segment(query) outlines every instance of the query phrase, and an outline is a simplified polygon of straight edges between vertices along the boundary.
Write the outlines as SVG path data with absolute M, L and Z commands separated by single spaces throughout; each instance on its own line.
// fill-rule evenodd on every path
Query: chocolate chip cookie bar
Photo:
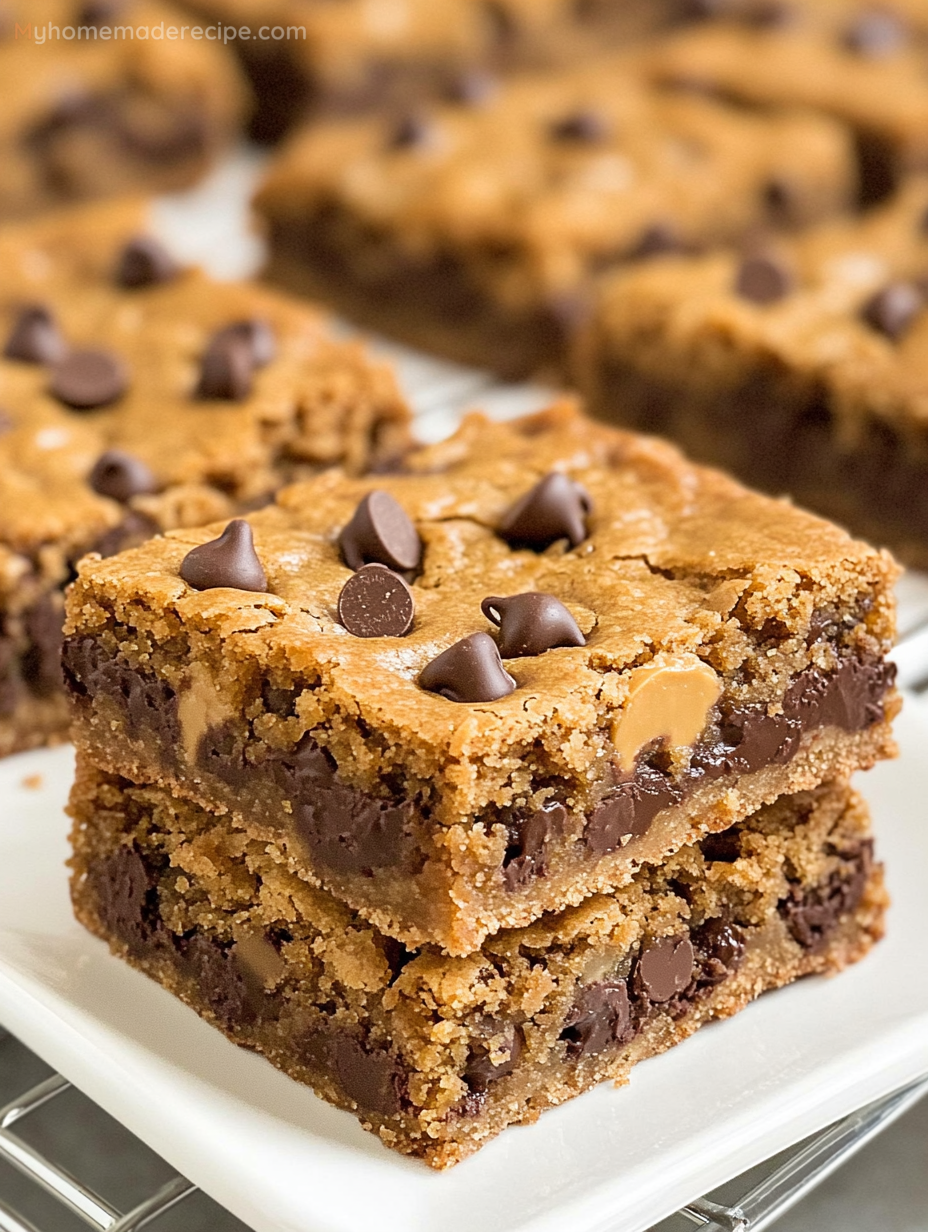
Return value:
M 748 483 L 793 497 L 876 541 L 888 544 L 911 565 L 928 567 L 928 435 L 924 410 L 928 389 L 923 358 L 928 340 L 928 179 L 914 179 L 889 203 L 860 219 L 824 225 L 800 239 L 698 258 L 671 257 L 604 280 L 595 310 L 577 349 L 576 376 L 595 416 L 671 436 L 697 458 L 726 467 Z
M 251 133 L 260 140 L 277 140 L 297 119 L 409 107 L 431 99 L 468 103 L 480 100 L 495 91 L 498 77 L 513 70 L 564 64 L 612 46 L 623 46 L 685 18 L 690 6 L 686 0 L 505 0 L 396 0 L 378 9 L 366 0 L 341 0 L 336 4 L 307 4 L 302 0 L 187 0 L 187 6 L 205 19 L 236 28 L 240 34 L 231 44 L 240 56 L 257 98 Z
M 777 0 L 773 3 L 757 2 L 717 8 L 728 20 L 711 21 L 673 36 L 644 53 L 658 81 L 758 107 L 807 106 L 847 122 L 855 133 L 861 167 L 861 195 L 866 204 L 886 196 L 904 172 L 928 167 L 928 8 L 919 0 Z
M 603 269 L 674 247 L 702 246 L 735 238 L 762 223 L 806 223 L 840 210 L 857 192 L 854 155 L 847 129 L 836 121 L 808 114 L 753 115 L 718 102 L 654 90 L 620 57 L 557 73 L 521 76 L 481 103 L 466 107 L 446 105 L 393 117 L 334 122 L 310 127 L 284 148 L 256 199 L 271 238 L 270 278 L 330 301 L 358 321 L 431 350 L 515 376 L 560 367 L 567 338 L 585 311 L 592 282 Z
M 894 752 L 889 724 L 899 704 L 886 654 L 893 640 L 892 560 L 824 522 L 688 463 L 671 445 L 589 424 L 566 405 L 513 424 L 492 424 L 475 415 L 450 441 L 410 453 L 403 473 L 363 480 L 331 473 L 283 491 L 274 507 L 195 531 L 177 530 L 112 560 L 86 557 L 70 593 L 64 659 L 77 745 L 95 765 L 136 782 L 162 785 L 274 851 L 281 868 L 326 889 L 404 944 L 469 954 L 489 935 L 628 883 L 637 869 L 710 832 L 725 830 L 765 803 L 868 765 Z
M 146 231 L 144 209 L 121 204 L 79 208 L 37 223 L 7 224 L 0 232 L 0 756 L 65 735 L 67 718 L 58 665 L 63 614 L 62 591 L 78 558 L 91 549 L 108 554 L 161 530 L 231 515 L 267 501 L 281 484 L 336 463 L 358 473 L 391 463 L 406 446 L 409 414 L 389 371 L 369 362 L 357 345 L 331 341 L 324 316 L 303 305 L 252 286 L 215 283 L 196 271 L 181 268 Z
M 862 957 L 881 934 L 886 899 L 880 866 L 874 863 L 866 807 L 844 783 L 779 799 L 726 830 L 685 846 L 660 867 L 642 866 L 622 890 L 543 917 L 526 928 L 503 931 L 466 956 L 450 958 L 430 948 L 405 948 L 329 895 L 289 872 L 278 851 L 161 788 L 141 786 L 97 770 L 81 758 L 70 807 L 74 818 L 72 895 L 78 919 L 121 956 L 176 994 L 235 1042 L 253 1049 L 330 1102 L 351 1111 L 388 1146 L 442 1169 L 465 1158 L 510 1124 L 525 1123 L 608 1078 L 624 1085 L 635 1063 L 675 1045 L 710 1020 L 731 1016 L 760 994 L 814 972 L 833 972 Z
M 0 17 L 0 79 L 3 83 L 4 111 L 0 134 L 0 218 L 24 216 L 63 202 L 130 191 L 162 191 L 191 185 L 226 147 L 244 120 L 248 90 L 230 53 L 219 44 L 178 36 L 186 15 L 168 5 L 146 0 L 8 0 Z

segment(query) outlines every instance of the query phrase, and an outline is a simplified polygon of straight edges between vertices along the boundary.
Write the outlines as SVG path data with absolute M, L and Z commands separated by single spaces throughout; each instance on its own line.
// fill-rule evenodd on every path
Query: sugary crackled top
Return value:
M 123 520 L 127 505 L 165 527 L 202 522 L 229 513 L 243 502 L 258 501 L 300 472 L 336 462 L 359 471 L 405 447 L 408 412 L 389 369 L 369 363 L 358 345 L 331 341 L 325 317 L 312 308 L 251 285 L 213 282 L 198 272 L 175 266 L 165 281 L 130 287 L 118 286 L 117 268 L 129 242 L 146 234 L 145 210 L 132 203 L 88 207 L 60 213 L 38 224 L 12 224 L 0 229 L 0 404 L 4 421 L 0 439 L 0 541 L 22 551 L 47 541 L 72 540 L 85 550 L 94 537 Z M 43 306 L 51 315 L 62 353 L 101 348 L 125 370 L 125 390 L 113 402 L 75 410 L 55 390 L 56 362 L 6 357 L 14 331 L 24 329 L 23 312 L 30 307 Z M 197 396 L 205 357 L 216 332 L 238 322 L 256 320 L 269 329 L 273 355 L 247 368 L 239 396 Z M 93 468 L 102 454 L 115 448 L 144 463 L 152 479 L 135 495 L 116 500 L 91 486 Z
M 281 492 L 276 505 L 248 516 L 269 592 L 191 588 L 179 575 L 192 546 L 213 541 L 224 526 L 175 531 L 111 560 L 85 559 L 70 598 L 68 632 L 102 633 L 112 620 L 131 626 L 124 645 L 145 644 L 181 693 L 199 661 L 215 674 L 217 695 L 233 702 L 247 674 L 305 689 L 297 703 L 298 725 L 289 735 L 361 718 L 368 728 L 385 733 L 393 756 L 419 757 L 419 768 L 484 749 L 540 739 L 580 765 L 592 757 L 589 733 L 603 730 L 626 704 L 635 668 L 696 671 L 696 689 L 715 681 L 701 715 L 751 658 L 741 697 L 782 697 L 792 671 L 809 665 L 807 637 L 814 608 L 853 612 L 865 653 L 884 652 L 892 636 L 892 559 L 786 503 L 753 494 L 720 473 L 694 466 L 663 442 L 590 424 L 566 404 L 514 425 L 493 424 L 473 415 L 450 441 L 412 454 L 410 473 L 358 481 L 331 472 Z M 411 583 L 416 618 L 404 637 L 353 637 L 339 620 L 339 593 L 353 574 L 340 555 L 339 538 L 361 499 L 374 488 L 390 493 L 410 517 L 424 545 L 420 575 Z M 496 632 L 480 610 L 483 599 L 534 591 L 554 595 L 571 612 L 587 641 L 504 662 L 516 686 L 508 695 L 485 703 L 457 703 L 416 683 L 424 667 L 461 638 Z M 543 551 L 514 547 L 497 533 L 508 509 L 553 470 L 582 485 L 592 502 L 587 538 L 570 551 L 564 538 Z M 157 644 L 184 631 L 190 645 L 179 662 Z M 782 630 L 779 642 L 767 640 L 772 623 Z
M 699 258 L 673 257 L 606 278 L 601 290 L 594 329 L 608 347 L 634 348 L 635 364 L 665 377 L 676 367 L 685 368 L 688 384 L 737 384 L 760 363 L 772 363 L 828 385 L 830 404 L 853 432 L 853 423 L 873 414 L 924 424 L 928 419 L 928 178 L 912 178 L 888 204 L 864 217 L 820 225 L 799 238 L 766 246 L 747 256 L 773 269 L 753 279 L 759 291 L 768 286 L 771 292 L 754 298 L 744 256 L 725 252 Z
M 928 8 L 918 0 L 892 0 L 880 5 L 844 0 L 785 0 L 780 4 L 747 4 L 741 21 L 710 22 L 674 35 L 642 54 L 658 80 L 697 85 L 750 101 L 815 106 L 897 140 L 910 158 L 923 157 L 928 149 L 928 80 L 925 73 Z
M 729 108 L 711 100 L 650 89 L 620 56 L 542 76 L 525 75 L 506 83 L 480 106 L 440 106 L 398 122 L 382 118 L 315 125 L 295 137 L 280 156 L 258 198 L 258 206 L 273 219 L 300 221 L 308 206 L 335 201 L 365 225 L 386 228 L 412 261 L 429 257 L 436 247 L 473 247 L 473 256 L 503 277 L 514 257 L 533 262 L 546 283 L 573 283 L 592 254 L 613 260 L 635 250 L 658 226 L 691 244 L 729 235 L 764 217 L 764 200 L 772 185 L 786 186 L 801 214 L 807 197 L 820 209 L 823 195 L 838 210 L 852 193 L 855 174 L 846 131 L 829 119 L 803 114 L 765 117 Z M 525 282 L 525 269 L 509 276 Z

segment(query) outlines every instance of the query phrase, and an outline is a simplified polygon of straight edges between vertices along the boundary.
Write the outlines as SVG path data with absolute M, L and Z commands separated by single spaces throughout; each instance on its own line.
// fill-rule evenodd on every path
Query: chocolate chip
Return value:
M 492 1084 L 512 1072 L 516 1068 L 524 1047 L 523 1034 L 520 1028 L 516 1027 L 510 1033 L 508 1045 L 508 1057 L 495 1064 L 485 1045 L 476 1041 L 472 1046 L 463 1077 L 471 1092 L 484 1094 Z
M 132 953 L 138 954 L 160 940 L 164 931 L 159 910 L 156 871 L 135 844 L 121 847 L 92 863 L 88 869 L 88 878 L 100 922 L 110 935 L 124 942 Z
M 497 533 L 513 546 L 543 550 L 558 540 L 566 538 L 573 549 L 587 538 L 586 519 L 592 511 L 591 499 L 582 486 L 561 472 L 551 472 L 513 505 L 504 516 Z
M 356 637 L 403 637 L 413 625 L 414 603 L 412 593 L 403 579 L 384 565 L 373 563 L 363 566 L 348 579 L 341 591 L 338 601 L 338 616 L 341 624 Z
M 551 802 L 525 815 L 512 817 L 508 820 L 509 840 L 502 867 L 503 877 L 508 890 L 512 891 L 523 888 L 534 878 L 545 876 L 547 871 L 546 857 L 548 843 L 552 836 L 561 835 L 568 813 L 563 804 Z
M 529 592 L 505 598 L 492 596 L 482 600 L 481 609 L 486 617 L 500 629 L 499 650 L 502 658 L 540 655 L 551 648 L 586 645 L 585 639 L 567 608 L 554 596 L 541 593 Z
M 77 26 L 99 26 L 111 22 L 119 16 L 125 8 L 126 0 L 88 0 L 79 12 Z
M 677 803 L 682 795 L 682 789 L 662 773 L 647 766 L 639 766 L 631 780 L 619 785 L 604 798 L 591 814 L 584 832 L 584 845 L 596 855 L 605 855 L 625 845 L 625 841 L 645 834 L 660 811 Z
M 437 693 L 451 701 L 459 703 L 474 703 L 498 700 L 514 691 L 516 683 L 503 667 L 498 648 L 492 638 L 487 633 L 476 633 L 460 640 L 428 663 L 419 676 L 418 682 L 421 688 Z
M 686 246 L 672 224 L 658 222 L 647 227 L 630 253 L 631 259 L 642 260 L 673 253 L 680 253 L 686 251 Z
M 629 1032 L 631 1011 L 627 986 L 625 980 L 610 980 L 589 985 L 580 989 L 568 1014 L 560 1038 L 566 1041 L 568 1056 L 576 1058 L 598 1054 L 613 1044 L 624 1042 Z
M 463 73 L 452 82 L 448 90 L 448 96 L 451 101 L 465 105 L 478 106 L 490 101 L 499 91 L 499 81 L 497 77 L 487 72 L 475 69 Z
M 157 483 L 153 474 L 147 465 L 139 459 L 118 449 L 112 449 L 105 452 L 99 457 L 90 474 L 88 482 L 93 490 L 100 495 L 125 503 L 134 496 L 157 491 Z
M 907 38 L 907 28 L 898 15 L 887 9 L 874 7 L 861 13 L 851 25 L 844 31 L 842 42 L 847 49 L 861 56 L 869 58 L 878 58 L 893 54 L 901 49 Z
M 247 591 L 266 592 L 268 588 L 266 573 L 255 551 L 252 529 L 245 520 L 237 519 L 230 522 L 218 538 L 192 549 L 182 560 L 179 572 L 182 579 L 195 589 L 202 590 L 224 587 Z
M 746 947 L 743 931 L 727 918 L 717 917 L 707 921 L 690 933 L 694 949 L 698 971 L 697 978 L 701 985 L 714 986 L 736 972 L 742 963 Z
M 212 337 L 202 357 L 200 374 L 194 397 L 203 400 L 221 400 L 242 401 L 249 396 L 252 386 L 255 361 L 251 342 L 240 333 L 223 329 Z
M 344 1092 L 362 1111 L 386 1117 L 397 1115 L 402 1109 L 405 1080 L 401 1065 L 384 1050 L 367 1048 L 351 1036 L 341 1033 L 334 1038 L 332 1050 L 335 1069 Z
M 270 323 L 260 318 L 249 318 L 232 323 L 217 332 L 212 339 L 212 344 L 223 344 L 227 339 L 244 342 L 250 350 L 252 362 L 255 367 L 264 367 L 274 359 L 276 352 L 276 339 Z
M 692 978 L 694 966 L 694 950 L 689 938 L 663 938 L 645 947 L 637 960 L 635 975 L 636 988 L 653 1003 L 665 1003 L 684 991 Z
M 550 133 L 553 139 L 559 142 L 591 144 L 603 140 L 607 134 L 607 126 L 603 117 L 598 113 L 588 110 L 579 110 L 553 121 L 550 127 Z
M 753 254 L 743 258 L 737 274 L 735 286 L 736 293 L 744 299 L 760 304 L 769 304 L 784 298 L 794 286 L 791 274 L 781 261 L 769 254 Z
M 50 390 L 61 402 L 75 410 L 92 410 L 109 405 L 121 398 L 128 385 L 128 372 L 123 362 L 116 356 L 109 352 L 98 350 L 71 351 L 55 364 L 51 371 Z
M 410 113 L 399 118 L 392 127 L 388 139 L 388 146 L 393 149 L 405 149 L 423 146 L 427 144 L 432 140 L 434 132 L 432 123 L 422 114 Z
M 802 947 L 814 953 L 822 950 L 842 919 L 857 908 L 862 898 L 873 867 L 873 851 L 872 840 L 862 840 L 855 849 L 842 854 L 842 865 L 833 872 L 823 885 L 812 887 L 804 887 L 797 883 L 791 886 L 788 896 L 778 904 L 778 912 L 785 921 L 794 940 Z
M 375 489 L 363 498 L 352 517 L 340 533 L 339 544 L 346 564 L 357 571 L 363 564 L 378 563 L 396 571 L 412 571 L 419 567 L 422 553 L 422 544 L 414 525 L 402 507 L 388 492 Z
M 31 363 L 44 364 L 54 364 L 65 354 L 66 345 L 50 310 L 42 305 L 30 305 L 21 309 L 6 343 L 3 354 L 5 358 Z
M 117 285 L 126 289 L 134 289 L 164 283 L 173 279 L 178 272 L 178 266 L 163 245 L 152 237 L 141 236 L 133 239 L 127 243 L 119 257 L 116 269 L 115 278 Z
M 898 340 L 906 331 L 914 319 L 925 307 L 925 294 L 913 283 L 901 281 L 887 285 L 865 302 L 861 310 L 861 317 L 869 325 L 893 341 Z

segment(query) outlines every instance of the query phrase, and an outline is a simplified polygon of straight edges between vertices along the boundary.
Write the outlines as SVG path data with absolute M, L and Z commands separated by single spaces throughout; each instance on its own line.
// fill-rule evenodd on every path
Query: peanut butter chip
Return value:
M 235 957 L 255 978 L 256 982 L 265 987 L 274 986 L 285 974 L 285 965 L 273 945 L 264 937 L 256 933 L 244 936 L 235 943 L 234 949 Z
M 629 694 L 624 710 L 612 723 L 612 739 L 618 753 L 620 766 L 624 771 L 633 772 L 638 753 L 655 740 L 665 739 L 670 747 L 692 746 L 705 728 L 710 710 L 718 699 L 722 687 L 714 671 L 693 655 L 676 663 L 637 669 L 632 673 Z

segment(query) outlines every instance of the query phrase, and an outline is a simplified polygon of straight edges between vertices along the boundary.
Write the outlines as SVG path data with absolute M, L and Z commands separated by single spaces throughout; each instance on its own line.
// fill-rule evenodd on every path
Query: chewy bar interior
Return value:
M 807 106 L 847 122 L 855 132 L 861 169 L 861 199 L 867 204 L 884 197 L 904 172 L 928 168 L 928 8 L 921 0 L 887 0 L 876 5 L 862 0 L 780 0 L 776 2 L 716 7 L 723 20 L 702 23 L 643 50 L 657 82 L 697 90 L 753 107 Z
M 348 114 L 416 105 L 430 99 L 468 102 L 493 92 L 498 75 L 529 66 L 553 66 L 581 58 L 609 46 L 621 46 L 683 19 L 691 7 L 687 0 L 494 0 L 392 0 L 389 9 L 377 14 L 367 0 L 341 0 L 336 4 L 307 4 L 302 0 L 186 0 L 188 6 L 208 19 L 249 29 L 250 38 L 234 42 L 255 91 L 256 109 L 252 119 L 252 134 L 263 140 L 276 140 L 292 123 L 308 116 Z M 299 31 L 277 40 L 259 37 L 262 28 Z
M 694 467 L 669 445 L 590 424 L 566 405 L 507 426 L 471 417 L 452 440 L 410 454 L 405 473 L 360 481 L 332 473 L 283 491 L 276 505 L 227 526 L 172 532 L 114 560 L 85 559 L 70 594 L 64 660 L 77 745 L 96 765 L 140 783 L 157 783 L 211 811 L 246 839 L 268 845 L 281 868 L 326 888 L 390 936 L 465 955 L 490 935 L 628 882 L 638 868 L 709 832 L 723 830 L 775 798 L 852 772 L 894 752 L 888 723 L 899 705 L 886 655 L 893 639 L 892 559 L 788 504 L 752 494 L 719 473 Z
M 253 286 L 214 283 L 197 271 L 182 269 L 145 231 L 145 210 L 134 203 L 87 207 L 0 230 L 0 755 L 64 735 L 66 720 L 58 664 L 63 606 L 61 591 L 79 557 L 92 548 L 107 554 L 162 529 L 228 516 L 267 501 L 281 484 L 336 462 L 358 472 L 390 464 L 406 446 L 409 413 L 389 370 L 370 363 L 357 345 L 330 341 L 326 319 L 313 309 Z
M 358 321 L 433 351 L 515 376 L 560 367 L 566 338 L 583 315 L 594 277 L 605 268 L 676 247 L 696 248 L 737 239 L 757 226 L 805 224 L 842 210 L 856 195 L 856 165 L 848 131 L 836 121 L 808 113 L 752 114 L 709 99 L 651 88 L 622 55 L 543 75 L 523 75 L 472 106 L 439 105 L 397 116 L 331 122 L 310 126 L 293 137 L 273 164 L 255 203 L 268 224 L 271 253 L 268 275 L 274 280 L 324 298 Z
M 784 492 L 876 541 L 888 544 L 910 565 L 928 567 L 928 435 L 924 411 L 928 388 L 928 179 L 912 178 L 892 200 L 865 216 L 820 225 L 799 239 L 696 258 L 672 257 L 604 280 L 593 312 L 576 349 L 576 376 L 594 416 L 672 437 L 696 458 L 726 467 L 745 481 L 776 493 Z
M 432 949 L 409 949 L 377 930 L 336 899 L 289 872 L 276 851 L 162 788 L 143 787 L 97 770 L 81 758 L 71 801 L 74 846 L 72 892 L 77 918 L 121 956 L 157 980 L 238 1043 L 249 1046 L 327 1100 L 354 1113 L 392 1149 L 423 1157 L 437 1169 L 459 1162 L 511 1123 L 527 1122 L 606 1078 L 625 1083 L 634 1064 L 672 1046 L 712 1019 L 733 1015 L 761 993 L 815 972 L 833 972 L 860 958 L 880 936 L 886 900 L 880 865 L 874 864 L 866 805 L 844 784 L 830 784 L 769 804 L 725 831 L 684 847 L 659 867 L 643 866 L 623 889 L 494 936 L 469 955 L 452 959 Z
M 193 184 L 230 143 L 244 117 L 248 93 L 230 53 L 215 42 L 137 36 L 181 25 L 190 17 L 170 5 L 146 0 L 123 0 L 119 3 L 79 3 L 75 0 L 6 0 L 0 20 L 0 79 L 3 83 L 4 110 L 0 130 L 0 153 L 4 171 L 0 187 L 0 219 L 22 216 L 69 201 L 132 191 L 166 191 Z

